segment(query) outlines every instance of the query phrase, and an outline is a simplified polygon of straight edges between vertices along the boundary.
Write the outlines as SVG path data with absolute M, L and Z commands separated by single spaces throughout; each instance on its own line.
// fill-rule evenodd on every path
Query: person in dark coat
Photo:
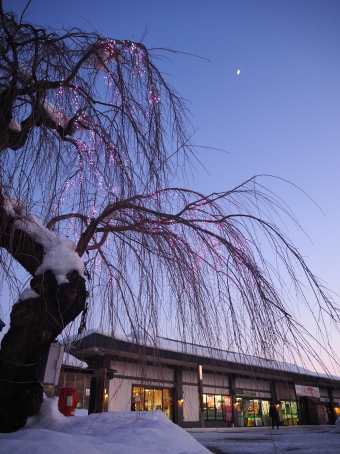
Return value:
M 279 428 L 279 415 L 277 407 L 273 404 L 272 404 L 269 409 L 269 415 L 272 421 L 272 429 L 274 429 L 274 425 L 276 424 L 278 430 Z

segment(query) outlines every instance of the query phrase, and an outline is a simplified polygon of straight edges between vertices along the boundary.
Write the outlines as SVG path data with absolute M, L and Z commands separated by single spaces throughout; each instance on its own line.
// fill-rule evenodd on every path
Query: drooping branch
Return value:
M 295 223 L 295 219 L 281 202 L 270 195 L 253 190 L 254 180 L 248 180 L 244 184 L 224 193 L 214 194 L 204 197 L 199 193 L 187 189 L 167 188 L 152 194 L 134 197 L 109 204 L 97 217 L 93 217 L 81 235 L 77 245 L 77 251 L 81 256 L 86 251 L 100 250 L 100 254 L 104 263 L 112 264 L 116 261 L 108 244 L 112 235 L 111 244 L 122 241 L 137 254 L 141 253 L 140 248 L 152 255 L 169 270 L 176 268 L 178 273 L 186 269 L 191 275 L 187 282 L 196 289 L 203 277 L 203 268 L 208 273 L 232 282 L 248 308 L 250 317 L 254 317 L 256 305 L 272 309 L 287 318 L 288 325 L 291 317 L 269 274 L 269 268 L 273 277 L 276 273 L 262 257 L 254 232 L 260 231 L 268 241 L 296 286 L 297 291 L 302 292 L 294 267 L 298 266 L 309 282 L 316 296 L 325 303 L 322 310 L 328 313 L 335 320 L 339 320 L 339 311 L 308 267 L 300 253 L 272 221 L 263 217 L 260 212 L 256 215 L 250 210 L 251 204 L 258 212 L 261 200 L 289 217 Z M 176 202 L 176 206 L 167 205 L 175 192 L 182 203 Z M 219 291 L 230 284 L 217 279 Z M 278 269 L 275 277 L 283 284 Z M 229 296 L 225 302 L 231 305 L 233 297 Z M 246 197 L 241 206 L 239 196 Z M 163 204 L 158 204 L 161 197 Z M 257 301 L 255 306 L 251 301 Z
M 14 16 L 3 14 L 2 23 L 14 42 L 13 46 L 7 46 L 2 56 L 5 61 L 3 75 L 11 80 L 0 92 L 0 124 L 0 152 L 10 148 L 16 150 L 29 146 L 33 139 L 41 140 L 41 145 L 50 141 L 49 131 L 55 130 L 62 141 L 70 135 L 75 137 L 73 153 L 78 155 L 81 148 L 81 163 L 90 157 L 89 148 L 79 131 L 87 131 L 96 137 L 97 143 L 107 156 L 114 161 L 125 187 L 136 188 L 136 182 L 147 181 L 151 184 L 165 175 L 162 168 L 171 176 L 165 144 L 166 130 L 170 131 L 177 149 L 185 156 L 191 149 L 183 121 L 186 116 L 184 103 L 166 83 L 159 70 L 155 67 L 145 46 L 128 40 L 108 40 L 95 33 L 89 34 L 77 29 L 71 29 L 58 36 L 54 31 L 49 33 L 24 22 L 16 23 Z M 108 87 L 113 86 L 113 92 L 100 99 L 94 86 L 104 72 Z M 169 106 L 171 115 L 170 128 L 159 113 Z M 45 106 L 53 104 L 57 117 L 52 119 Z M 89 164 L 94 165 L 91 158 Z

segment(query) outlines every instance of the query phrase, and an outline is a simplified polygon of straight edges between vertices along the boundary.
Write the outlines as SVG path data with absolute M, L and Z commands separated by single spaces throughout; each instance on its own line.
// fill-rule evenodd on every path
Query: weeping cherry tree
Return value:
M 339 310 L 276 221 L 283 218 L 296 222 L 288 207 L 255 177 L 230 190 L 208 195 L 180 186 L 181 181 L 187 182 L 186 171 L 197 157 L 191 142 L 191 131 L 185 104 L 154 63 L 153 51 L 136 42 L 106 38 L 95 32 L 86 32 L 76 28 L 61 29 L 41 28 L 4 11 L 0 2 L 0 235 L 1 285 L 8 285 L 10 301 L 1 302 L 12 305 L 10 326 L 1 343 L 0 358 L 0 431 L 7 432 L 17 430 L 25 425 L 27 417 L 38 411 L 42 402 L 43 390 L 36 373 L 39 362 L 53 340 L 82 315 L 81 329 L 85 323 L 86 313 L 96 317 L 99 325 L 115 334 L 146 333 L 156 344 L 165 322 L 171 323 L 173 335 L 188 342 L 198 342 L 283 360 L 297 356 L 317 358 L 309 335 L 295 318 L 293 308 L 297 302 L 316 319 L 327 346 L 327 323 L 339 321 Z M 314 302 L 305 296 L 307 283 Z

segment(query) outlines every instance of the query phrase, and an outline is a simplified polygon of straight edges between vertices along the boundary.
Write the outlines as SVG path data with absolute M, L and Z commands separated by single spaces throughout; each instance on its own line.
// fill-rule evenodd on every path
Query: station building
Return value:
M 118 339 L 99 332 L 90 332 L 73 343 L 72 355 L 88 364 L 88 370 L 63 365 L 58 386 L 74 386 L 78 389 L 79 407 L 88 409 L 92 412 L 109 411 L 149 411 L 160 410 L 171 420 L 182 427 L 246 427 L 270 425 L 269 410 L 271 403 L 277 405 L 281 425 L 333 424 L 340 413 L 340 378 L 316 373 L 293 365 L 186 343 L 159 337 L 159 346 L 155 347 L 146 343 Z M 49 394 L 53 395 L 53 389 L 46 389 Z

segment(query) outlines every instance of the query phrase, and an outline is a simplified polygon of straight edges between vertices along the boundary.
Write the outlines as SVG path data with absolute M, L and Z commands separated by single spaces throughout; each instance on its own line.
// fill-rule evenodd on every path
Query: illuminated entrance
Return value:
M 298 412 L 297 403 L 294 401 L 283 401 L 282 399 L 281 404 L 281 408 L 283 425 L 297 425 L 299 420 L 298 416 Z
M 151 388 L 142 387 L 136 386 L 132 386 L 132 411 L 153 411 L 158 410 L 162 411 L 167 418 L 172 419 L 173 407 L 173 399 L 171 389 Z
M 230 396 L 217 395 L 211 394 L 203 394 L 204 414 L 204 420 L 223 420 L 228 422 L 232 422 L 232 404 Z
M 269 402 L 265 400 L 256 399 L 240 398 L 236 398 L 236 405 L 238 417 L 238 424 L 240 427 L 265 426 L 269 426 Z

